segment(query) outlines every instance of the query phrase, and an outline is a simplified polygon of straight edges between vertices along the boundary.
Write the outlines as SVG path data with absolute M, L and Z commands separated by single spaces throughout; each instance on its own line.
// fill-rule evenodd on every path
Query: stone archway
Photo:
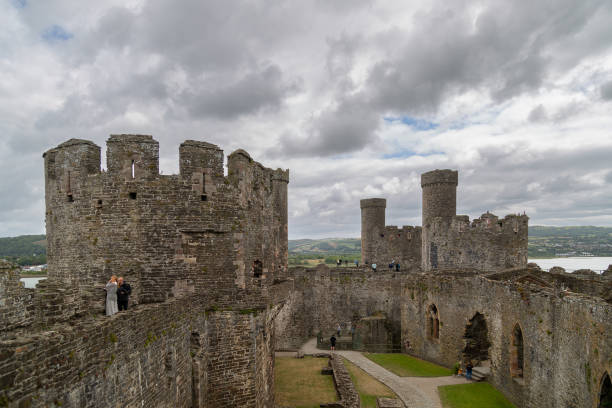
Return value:
M 464 336 L 465 346 L 463 352 L 463 357 L 464 361 L 472 361 L 473 365 L 476 366 L 482 362 L 488 360 L 489 356 L 488 352 L 490 345 L 488 338 L 488 330 L 486 320 L 483 314 L 477 312 L 470 320 L 466 326 Z
M 510 373 L 513 378 L 521 379 L 523 378 L 524 364 L 524 348 L 522 331 L 520 325 L 517 323 L 514 327 L 512 335 L 510 351 Z
M 427 337 L 431 340 L 435 340 L 439 339 L 439 315 L 438 310 L 435 304 L 431 304 L 427 310 Z
M 602 379 L 601 384 L 599 398 L 599 403 L 598 408 L 612 408 L 612 382 L 608 373 L 605 373 Z

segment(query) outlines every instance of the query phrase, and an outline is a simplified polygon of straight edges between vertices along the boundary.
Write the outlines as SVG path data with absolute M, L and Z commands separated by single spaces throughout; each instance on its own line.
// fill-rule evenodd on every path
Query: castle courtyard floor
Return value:
M 370 360 L 357 351 L 344 351 L 333 351 L 344 357 L 393 390 L 408 408 L 442 408 L 442 406 L 437 388 L 440 386 L 458 384 L 465 384 L 471 382 L 462 377 L 449 376 L 445 377 L 400 377 Z M 311 339 L 302 346 L 300 350 L 306 355 L 318 354 L 324 352 L 330 352 L 319 350 L 316 346 L 316 339 Z

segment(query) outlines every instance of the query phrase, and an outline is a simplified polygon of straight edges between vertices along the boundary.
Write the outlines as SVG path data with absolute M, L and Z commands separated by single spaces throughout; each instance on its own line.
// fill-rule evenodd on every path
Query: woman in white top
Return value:
M 117 295 L 117 278 L 114 274 L 106 285 L 105 290 L 107 291 L 106 302 L 106 315 L 111 316 L 118 312 Z

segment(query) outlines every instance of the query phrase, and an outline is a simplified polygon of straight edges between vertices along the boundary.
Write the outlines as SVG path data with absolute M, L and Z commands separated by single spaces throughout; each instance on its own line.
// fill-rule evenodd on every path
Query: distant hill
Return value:
M 356 238 L 331 238 L 327 239 L 321 239 L 315 240 L 311 239 L 289 240 L 289 250 L 290 254 L 330 254 L 353 253 L 361 251 L 361 240 Z
M 0 257 L 8 259 L 21 265 L 27 265 L 42 264 L 46 263 L 46 235 L 22 235 L 24 236 L 0 238 Z

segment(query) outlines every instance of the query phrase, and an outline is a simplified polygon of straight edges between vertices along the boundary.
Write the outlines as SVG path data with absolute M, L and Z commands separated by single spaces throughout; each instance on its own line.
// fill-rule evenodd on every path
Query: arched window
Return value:
M 259 278 L 262 276 L 263 272 L 263 266 L 262 262 L 258 259 L 253 262 L 253 276 L 257 278 Z
M 427 316 L 427 332 L 428 338 L 432 340 L 439 339 L 439 317 L 438 310 L 435 304 L 433 304 L 428 307 Z
M 512 377 L 519 378 L 523 378 L 523 372 L 524 368 L 523 364 L 524 360 L 524 355 L 523 338 L 522 331 L 519 324 L 517 322 L 513 330 L 511 342 L 510 353 L 510 372 Z
M 598 408 L 612 408 L 612 383 L 609 374 L 605 373 L 602 379 L 601 384 Z

